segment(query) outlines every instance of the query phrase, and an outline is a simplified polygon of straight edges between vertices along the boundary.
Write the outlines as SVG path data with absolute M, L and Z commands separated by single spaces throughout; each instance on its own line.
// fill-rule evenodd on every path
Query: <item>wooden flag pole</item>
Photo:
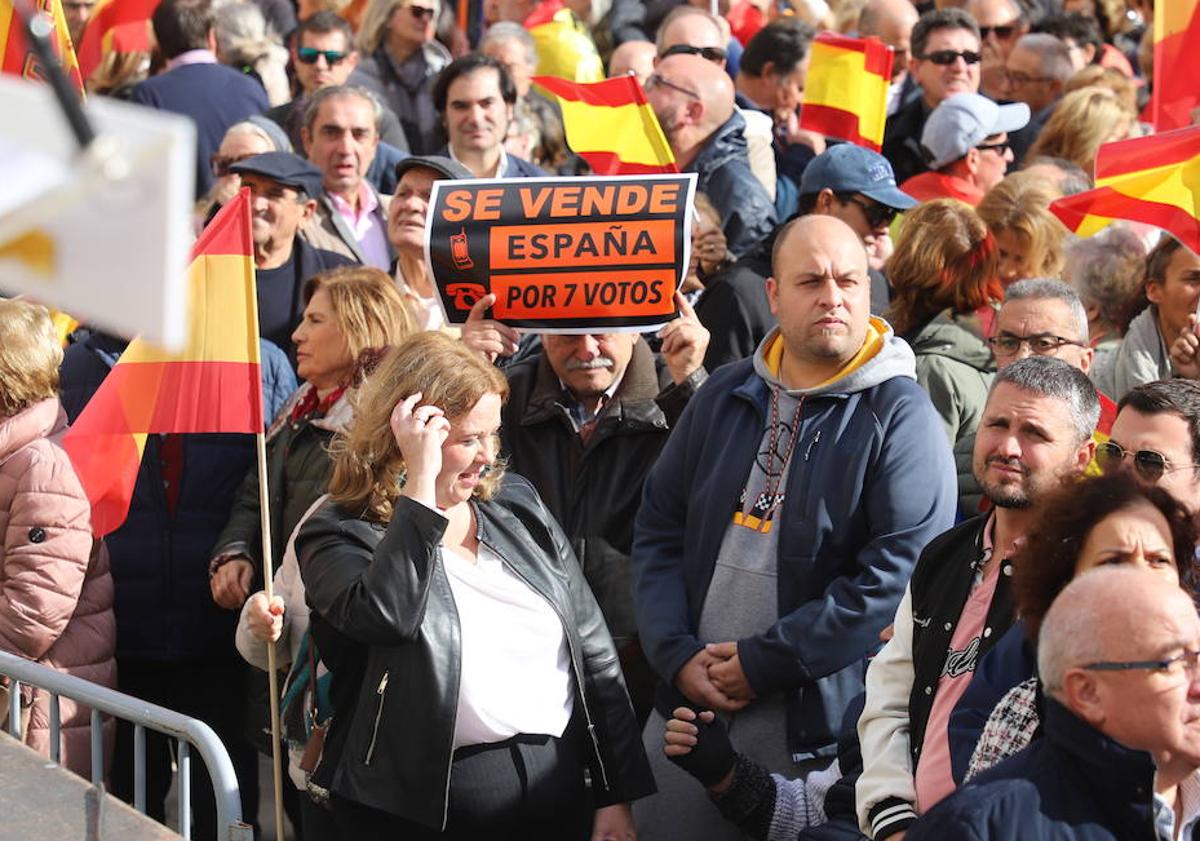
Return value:
M 270 714 L 272 739 L 272 757 L 274 788 L 274 809 L 277 840 L 284 837 L 281 743 L 282 739 L 280 719 L 279 700 L 275 643 L 267 642 Z M 267 479 L 265 433 L 260 430 L 256 435 L 257 465 L 259 480 L 260 512 L 264 577 L 264 588 L 268 604 L 273 600 L 273 568 L 268 483 Z

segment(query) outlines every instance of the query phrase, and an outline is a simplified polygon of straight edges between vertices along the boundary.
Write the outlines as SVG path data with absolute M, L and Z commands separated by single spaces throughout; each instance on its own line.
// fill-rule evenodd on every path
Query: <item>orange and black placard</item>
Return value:
M 484 180 L 434 182 L 426 233 L 426 253 L 449 323 L 464 323 L 473 305 L 490 291 L 497 296 L 488 316 L 523 330 L 570 333 L 652 329 L 675 317 L 674 292 L 688 264 L 695 174 Z

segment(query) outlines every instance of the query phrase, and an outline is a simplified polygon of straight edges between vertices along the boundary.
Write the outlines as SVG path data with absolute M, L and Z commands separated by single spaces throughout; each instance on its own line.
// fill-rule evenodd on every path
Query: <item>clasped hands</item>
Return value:
M 736 642 L 722 642 L 708 644 L 685 663 L 676 676 L 675 685 L 686 697 L 701 708 L 727 712 L 735 712 L 743 708 L 756 696 L 748 681 L 741 665 Z

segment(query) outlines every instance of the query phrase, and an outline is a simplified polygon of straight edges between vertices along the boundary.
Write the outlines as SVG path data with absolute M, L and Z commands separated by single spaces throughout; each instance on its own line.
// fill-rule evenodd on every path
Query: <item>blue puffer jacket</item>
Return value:
M 127 521 L 104 539 L 110 553 L 114 585 L 118 656 L 155 660 L 202 659 L 233 651 L 232 642 L 238 614 L 218 607 L 211 598 L 207 565 L 213 544 L 226 523 L 237 488 L 255 459 L 253 436 L 233 434 L 198 434 L 184 436 L 182 479 L 174 515 L 168 513 L 161 469 L 160 435 L 148 437 Z M 66 352 L 61 369 L 61 401 L 72 423 L 101 384 L 127 343 L 122 340 L 96 332 L 81 331 Z M 273 417 L 297 382 L 286 357 L 275 345 L 262 341 L 262 363 L 265 417 Z
M 1047 697 L 1043 714 L 1043 736 L 1024 750 L 984 772 L 918 820 L 907 832 L 906 841 L 945 841 L 952 838 L 973 841 L 1156 841 L 1153 796 L 1155 765 L 1150 753 L 1126 748 L 1087 724 L 1055 701 Z
M 756 636 L 738 640 L 738 652 L 747 678 L 758 697 L 783 692 L 787 703 L 789 747 L 797 760 L 836 754 L 836 738 L 848 703 L 863 691 L 867 657 L 879 647 L 879 632 L 891 623 L 918 556 L 927 542 L 954 524 L 955 476 L 949 447 L 929 398 L 915 381 L 913 353 L 882 320 L 872 320 L 883 337 L 882 348 L 858 368 L 830 384 L 805 391 L 795 454 L 787 475 L 786 499 L 777 526 L 778 619 Z M 696 632 L 721 544 L 768 423 L 771 383 L 777 382 L 763 361 L 764 351 L 778 339 L 778 328 L 766 337 L 753 359 L 723 366 L 692 398 L 646 482 L 633 545 L 636 615 L 643 650 L 660 679 L 673 680 L 681 667 L 704 647 Z
M 698 173 L 697 190 L 706 194 L 718 212 L 729 249 L 735 256 L 742 256 L 762 241 L 774 230 L 777 221 L 774 203 L 750 168 L 747 156 L 747 145 L 744 135 L 745 119 L 736 111 L 710 138 L 693 161 L 683 171 Z

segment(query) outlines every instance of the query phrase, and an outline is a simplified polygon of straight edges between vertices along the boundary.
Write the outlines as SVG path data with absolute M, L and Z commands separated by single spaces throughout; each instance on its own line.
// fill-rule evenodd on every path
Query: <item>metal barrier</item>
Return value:
M 190 839 L 190 745 L 196 748 L 209 773 L 215 794 L 218 826 L 228 833 L 220 841 L 253 841 L 253 829 L 242 821 L 240 795 L 236 775 L 227 751 L 212 729 L 201 721 L 32 662 L 0 650 L 0 675 L 12 680 L 8 716 L 10 734 L 19 739 L 21 683 L 36 687 L 50 693 L 50 760 L 57 764 L 60 759 L 61 726 L 59 697 L 66 697 L 90 708 L 91 779 L 94 784 L 103 783 L 104 766 L 102 713 L 130 721 L 134 724 L 134 809 L 146 814 L 146 781 L 145 732 L 147 728 L 175 739 L 177 743 L 178 794 L 180 833 L 185 839 Z

